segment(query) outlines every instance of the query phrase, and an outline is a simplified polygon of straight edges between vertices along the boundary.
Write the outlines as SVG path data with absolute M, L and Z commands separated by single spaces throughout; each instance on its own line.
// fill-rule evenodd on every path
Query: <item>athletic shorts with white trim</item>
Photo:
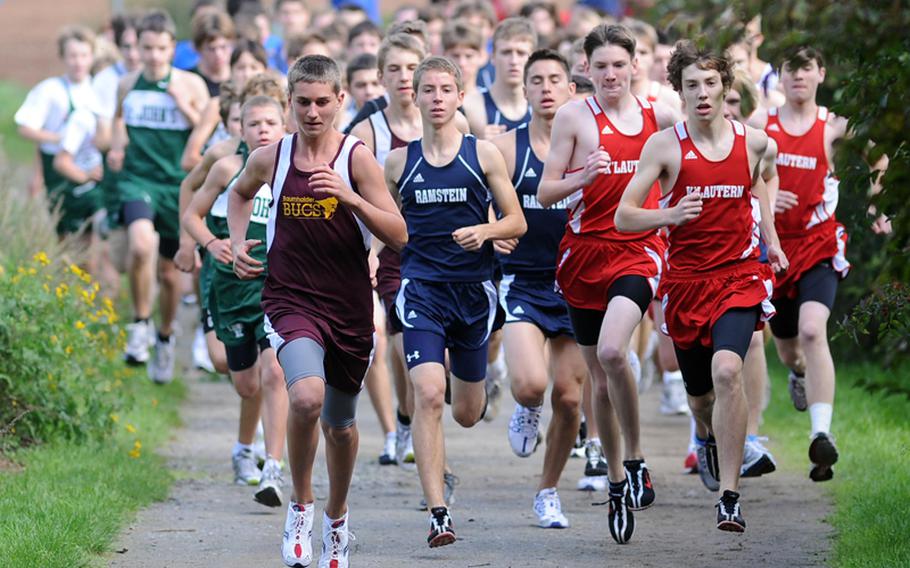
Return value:
M 531 323 L 540 329 L 548 339 L 561 336 L 575 337 L 565 301 L 555 289 L 555 282 L 553 278 L 533 278 L 516 274 L 505 274 L 500 284 L 500 303 L 505 312 L 505 324 L 524 322 Z
M 433 362 L 445 365 L 445 349 L 449 349 L 452 373 L 459 379 L 470 382 L 478 382 L 485 379 L 488 340 L 497 323 L 501 324 L 502 317 L 495 287 L 492 282 L 447 283 L 408 279 L 403 279 L 396 301 L 396 316 L 403 328 L 403 342 L 407 365 L 409 369 L 423 363 Z

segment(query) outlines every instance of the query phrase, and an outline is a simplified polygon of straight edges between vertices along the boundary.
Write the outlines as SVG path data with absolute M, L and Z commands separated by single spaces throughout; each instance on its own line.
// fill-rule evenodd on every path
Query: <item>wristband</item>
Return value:
M 213 242 L 219 239 L 216 238 L 218 237 L 214 237 L 206 243 L 203 248 L 205 250 L 207 250 L 209 245 Z

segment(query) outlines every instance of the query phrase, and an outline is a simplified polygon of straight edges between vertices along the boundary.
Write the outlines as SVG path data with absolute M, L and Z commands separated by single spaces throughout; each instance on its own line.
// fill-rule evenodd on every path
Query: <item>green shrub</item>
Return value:
M 123 381 L 127 379 L 127 372 L 119 358 L 124 333 L 113 326 L 117 319 L 111 299 L 97 297 L 99 286 L 78 266 L 53 262 L 44 252 L 37 252 L 29 262 L 13 267 L 0 267 L 0 446 L 7 448 L 54 439 L 81 440 L 99 437 L 108 432 L 125 401 Z

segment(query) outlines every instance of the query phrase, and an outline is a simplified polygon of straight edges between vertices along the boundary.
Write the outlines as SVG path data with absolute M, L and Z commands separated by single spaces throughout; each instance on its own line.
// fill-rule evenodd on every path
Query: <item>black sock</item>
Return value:
M 620 482 L 615 482 L 609 481 L 609 495 L 623 495 L 625 491 L 625 487 L 628 480 L 624 479 Z
M 143 318 L 138 317 L 134 318 L 134 323 L 148 323 L 150 318 Z
M 800 378 L 804 378 L 804 372 L 800 372 L 796 370 L 791 368 L 791 372 L 796 376 Z
M 435 517 L 443 516 L 443 515 L 447 514 L 447 507 L 433 507 L 430 511 L 432 516 Z
M 170 334 L 166 335 L 161 333 L 162 332 L 158 332 L 157 336 L 158 336 L 159 341 L 163 343 L 167 343 L 168 342 L 170 338 Z
M 398 422 L 404 426 L 410 426 L 411 422 L 411 418 L 409 416 L 402 414 L 400 408 L 396 411 L 397 417 Z

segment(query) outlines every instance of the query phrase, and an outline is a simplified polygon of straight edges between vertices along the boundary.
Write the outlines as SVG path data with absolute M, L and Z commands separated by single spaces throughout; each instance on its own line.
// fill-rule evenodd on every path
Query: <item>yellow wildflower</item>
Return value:
M 67 345 L 65 349 L 65 353 L 68 355 L 72 353 L 73 351 L 73 350 L 72 346 Z
M 27 271 L 28 275 L 36 275 L 38 270 L 33 267 L 29 267 Z
M 77 330 L 81 330 L 85 328 L 86 327 L 84 323 L 80 320 L 77 320 L 75 323 L 75 327 Z
M 47 293 L 51 292 L 47 283 L 43 283 L 42 287 L 45 292 Z
M 141 455 L 141 451 L 136 449 L 132 450 L 128 452 L 129 457 L 136 459 L 140 457 Z
M 44 266 L 50 265 L 50 259 L 44 251 L 40 251 L 33 256 L 33 260 Z
M 58 337 L 55 335 L 51 335 L 50 338 L 50 340 L 52 344 L 56 344 L 58 341 Z
M 5 269 L 1 264 L 0 266 L 0 276 L 3 276 L 5 273 Z
M 135 433 L 137 431 L 135 427 L 131 424 L 129 422 L 126 426 L 126 428 L 127 432 L 131 433 Z
M 113 421 L 111 422 L 118 423 L 120 419 L 120 418 L 118 414 L 112 413 L 111 415 L 110 413 L 110 419 Z
M 134 442 L 134 449 L 138 450 L 142 448 L 142 444 L 141 444 L 140 440 L 136 439 Z

